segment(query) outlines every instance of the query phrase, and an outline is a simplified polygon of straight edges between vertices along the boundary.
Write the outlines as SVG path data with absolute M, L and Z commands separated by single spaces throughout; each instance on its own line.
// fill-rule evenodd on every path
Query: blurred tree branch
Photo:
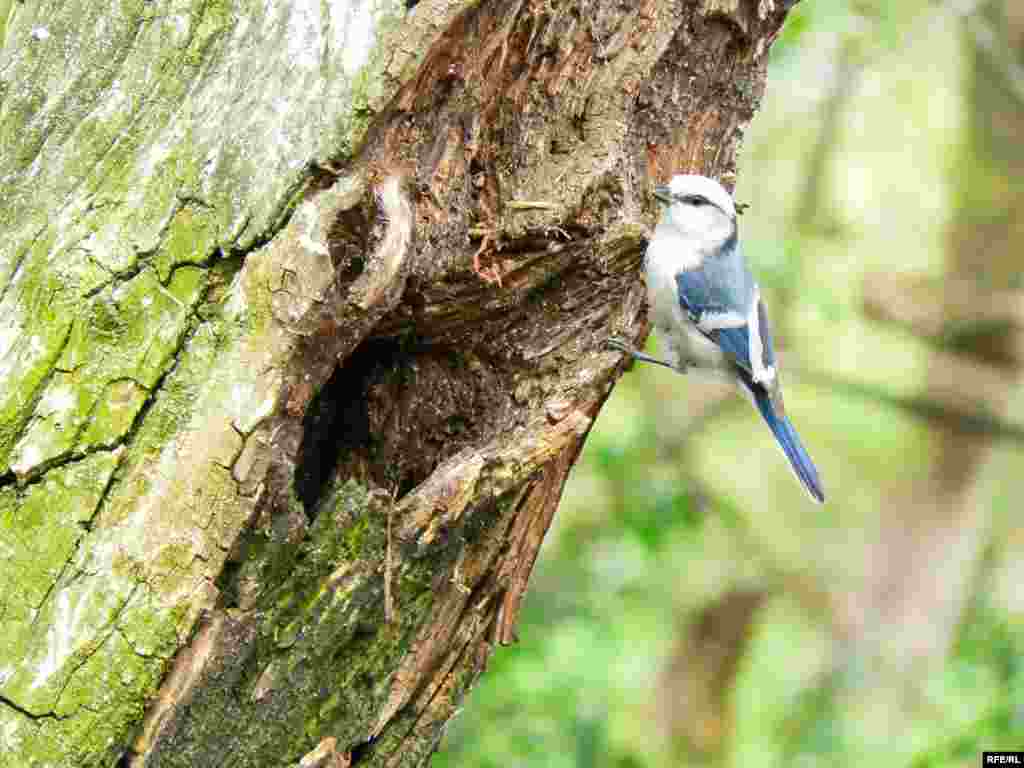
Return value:
M 704 607 L 680 629 L 670 662 L 663 675 L 660 690 L 663 716 L 670 729 L 669 735 L 676 754 L 687 755 L 687 764 L 710 765 L 719 763 L 732 735 L 733 720 L 729 704 L 739 664 L 749 642 L 757 612 L 769 597 L 769 591 L 756 589 L 732 589 Z
M 990 285 L 973 278 L 950 276 L 942 280 L 889 272 L 868 274 L 863 285 L 865 311 L 869 316 L 906 327 L 918 336 L 955 348 L 959 339 L 982 331 L 1012 334 L 1010 353 L 1018 363 L 1024 355 L 1024 291 Z
M 1021 377 L 1019 304 L 1020 244 L 1024 236 L 1018 212 L 1024 204 L 1019 183 L 1024 167 L 1019 141 L 1024 120 L 1024 102 L 1013 96 L 1013 84 L 971 36 L 964 106 L 967 130 L 954 170 L 953 201 L 956 213 L 948 234 L 947 275 L 938 283 L 899 277 L 866 283 L 867 309 L 879 316 L 911 326 L 914 331 L 940 343 L 932 350 L 921 396 L 914 408 L 957 416 L 943 419 L 933 432 L 934 457 L 928 474 L 909 478 L 891 503 L 892 514 L 884 515 L 872 556 L 872 580 L 863 596 L 856 655 L 862 660 L 881 659 L 906 670 L 909 685 L 945 659 L 974 584 L 973 573 L 991 532 L 991 510 L 977 501 L 974 492 L 979 470 L 989 458 L 996 437 L 1020 438 L 1020 426 L 1007 407 Z M 1024 32 L 1024 17 L 1013 17 L 1011 0 L 993 0 L 964 15 L 963 24 L 969 34 L 978 18 L 1010 28 L 1015 19 Z
M 800 379 L 814 386 L 826 388 L 836 392 L 894 407 L 917 417 L 943 424 L 965 433 L 1024 443 L 1024 423 L 1014 423 L 994 415 L 988 409 L 989 401 L 977 396 L 979 382 L 988 379 L 987 389 L 998 390 L 999 382 L 993 378 L 995 372 L 952 355 L 939 355 L 935 358 L 948 368 L 942 378 L 965 383 L 966 387 L 936 391 L 927 391 L 914 398 L 893 393 L 875 385 L 839 377 L 824 372 L 801 367 L 791 369 Z

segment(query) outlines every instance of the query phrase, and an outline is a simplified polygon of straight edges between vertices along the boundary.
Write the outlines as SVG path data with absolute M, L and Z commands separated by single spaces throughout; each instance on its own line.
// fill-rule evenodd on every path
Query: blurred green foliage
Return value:
M 1017 520 L 1024 451 L 1014 445 L 997 445 L 972 494 L 992 537 L 943 664 L 904 668 L 851 647 L 837 627 L 835 595 L 855 592 L 872 578 L 871 546 L 893 514 L 894 491 L 907 479 L 926 475 L 934 454 L 930 425 L 870 393 L 872 387 L 902 398 L 920 392 L 933 350 L 911 335 L 866 319 L 861 308 L 863 275 L 877 269 L 941 276 L 956 196 L 953 170 L 963 141 L 965 57 L 962 30 L 948 10 L 921 0 L 898 4 L 851 0 L 817 0 L 797 4 L 772 52 L 767 96 L 746 137 L 736 198 L 753 206 L 740 222 L 748 258 L 766 291 L 783 348 L 788 408 L 822 470 L 830 502 L 824 507 L 808 505 L 749 405 L 667 371 L 641 366 L 624 377 L 603 410 L 571 477 L 533 577 L 512 648 L 499 648 L 432 761 L 434 768 L 468 767 L 746 765 L 910 766 L 917 768 L 978 765 L 982 750 L 1024 748 L 1024 568 L 1024 536 Z M 761 589 L 769 596 L 748 630 L 748 642 L 725 699 L 731 716 L 717 753 L 682 750 L 671 727 L 682 706 L 666 684 L 675 658 L 699 611 L 736 589 Z M 853 80 L 820 164 L 813 158 L 844 55 Z M 808 373 L 812 369 L 861 386 L 837 390 Z

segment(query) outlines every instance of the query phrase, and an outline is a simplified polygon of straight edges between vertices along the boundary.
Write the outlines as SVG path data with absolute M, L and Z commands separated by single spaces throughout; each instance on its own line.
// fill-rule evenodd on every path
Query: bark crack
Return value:
M 33 721 L 42 721 L 51 720 L 58 721 L 66 719 L 67 715 L 62 716 L 52 711 L 41 713 L 35 713 L 23 707 L 6 697 L 0 695 L 0 706 L 4 706 Z
M 46 372 L 35 387 L 30 402 L 21 409 L 21 414 L 25 414 L 19 428 L 22 433 L 26 432 L 33 421 L 33 416 L 44 393 L 57 370 L 57 363 L 70 342 L 73 321 L 68 320 L 63 327 L 63 335 L 59 342 Z M 22 480 L 11 466 L 7 473 L 0 477 L 0 489 Z
M 46 227 L 43 226 L 32 236 L 29 241 L 20 252 L 12 264 L 9 278 L 0 290 L 0 303 L 1 305 L 11 287 L 16 283 L 19 271 L 25 260 L 32 249 L 46 231 Z
M 136 584 L 118 607 L 114 615 L 100 629 L 103 638 L 97 643 L 91 643 L 86 652 L 77 654 L 76 662 L 66 674 L 65 678 L 55 699 L 55 711 L 59 706 L 65 692 L 79 670 L 86 665 L 91 658 L 101 651 L 117 630 L 117 625 L 126 608 L 130 604 L 138 590 L 140 585 Z M 72 713 L 62 717 L 71 717 Z
M 169 363 L 150 389 L 131 376 L 122 376 L 107 382 L 107 386 L 118 381 L 131 381 L 147 394 L 126 431 L 110 442 L 91 445 L 83 449 L 72 447 L 30 468 L 25 475 L 13 478 L 21 487 L 44 480 L 48 472 L 80 461 L 99 452 L 111 452 L 130 446 L 141 425 L 167 378 L 177 369 L 181 356 L 199 327 L 204 323 L 196 312 L 210 289 L 208 285 L 189 310 L 185 328 L 178 343 L 172 351 Z M 36 404 L 55 372 L 59 371 L 55 362 L 37 390 Z M 84 434 L 90 424 L 90 419 L 84 419 L 76 430 L 75 439 Z M 69 324 L 61 350 L 54 358 L 58 360 L 69 341 L 71 328 Z M 89 413 L 90 417 L 101 403 L 98 397 Z M 4 478 L 0 478 L 0 489 L 4 486 Z

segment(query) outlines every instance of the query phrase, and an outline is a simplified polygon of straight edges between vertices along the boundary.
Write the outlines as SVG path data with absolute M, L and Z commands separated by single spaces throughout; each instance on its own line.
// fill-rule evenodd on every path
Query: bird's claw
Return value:
M 612 337 L 605 340 L 604 345 L 606 347 L 623 353 L 629 355 L 633 355 L 636 351 L 635 347 L 619 337 Z
M 684 374 L 686 373 L 690 365 L 690 361 L 681 361 L 677 364 L 651 356 L 638 350 L 630 343 L 620 338 L 612 337 L 605 340 L 604 345 L 607 347 L 620 352 L 628 356 L 631 361 L 636 361 L 656 364 Z

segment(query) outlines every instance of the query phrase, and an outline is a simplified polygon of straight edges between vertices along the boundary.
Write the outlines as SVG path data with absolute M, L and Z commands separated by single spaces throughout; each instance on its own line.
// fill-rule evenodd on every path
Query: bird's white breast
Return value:
M 698 268 L 703 260 L 702 247 L 704 243 L 666 233 L 660 226 L 649 244 L 645 260 L 645 272 L 651 320 L 659 337 L 659 344 L 665 348 L 665 356 L 674 364 L 692 365 L 703 368 L 722 369 L 727 367 L 725 357 L 719 348 L 698 331 L 681 306 L 676 277 L 682 271 Z

